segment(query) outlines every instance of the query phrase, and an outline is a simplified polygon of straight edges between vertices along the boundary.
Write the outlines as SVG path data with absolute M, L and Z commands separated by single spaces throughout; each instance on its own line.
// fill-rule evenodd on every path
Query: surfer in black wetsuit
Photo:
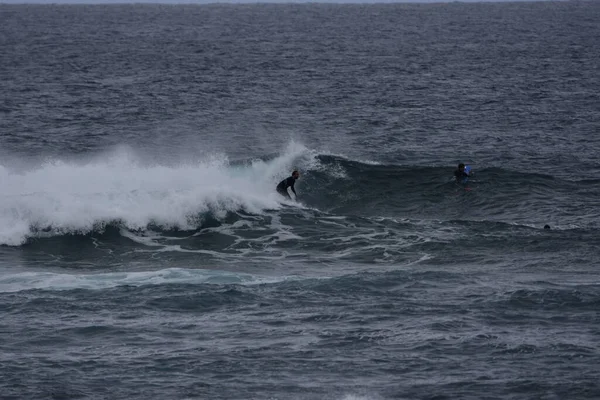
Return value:
M 468 178 L 470 175 L 466 172 L 465 171 L 465 166 L 463 163 L 459 163 L 461 164 L 458 164 L 458 169 L 454 171 L 454 175 L 456 180 L 456 182 L 461 183 L 464 178 Z
M 294 169 L 291 176 L 283 180 L 278 184 L 276 189 L 278 193 L 285 197 L 286 197 L 291 200 L 291 198 L 287 190 L 289 186 L 296 197 L 297 197 L 296 190 L 295 192 L 294 186 L 295 182 L 299 177 L 300 176 L 298 171 Z

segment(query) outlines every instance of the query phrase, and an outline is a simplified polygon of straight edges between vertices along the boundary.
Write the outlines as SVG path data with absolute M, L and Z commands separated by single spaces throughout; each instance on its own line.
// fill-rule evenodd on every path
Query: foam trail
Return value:
M 261 277 L 248 274 L 212 270 L 194 269 L 170 268 L 164 270 L 141 272 L 121 272 L 94 274 L 79 275 L 61 274 L 45 272 L 31 272 L 0 276 L 0 293 L 8 293 L 34 289 L 43 290 L 60 290 L 83 289 L 98 290 L 127 285 L 133 286 L 169 284 L 241 284 L 250 285 L 254 284 L 275 283 L 290 279 L 298 279 L 294 277 Z
M 82 163 L 52 160 L 35 169 L 18 173 L 0 165 L 0 185 L 3 189 L 0 195 L 0 244 L 19 245 L 41 230 L 49 231 L 54 234 L 75 233 L 87 233 L 115 220 L 130 229 L 144 229 L 151 223 L 167 228 L 196 229 L 203 213 L 210 212 L 217 218 L 221 218 L 229 211 L 243 210 L 258 214 L 267 209 L 278 209 L 281 205 L 281 198 L 273 191 L 277 180 L 284 177 L 298 163 L 310 163 L 315 156 L 303 146 L 292 142 L 280 156 L 268 162 L 258 160 L 241 166 L 232 166 L 225 155 L 216 155 L 199 162 L 173 166 L 153 165 L 145 164 L 129 152 L 119 151 L 103 159 Z

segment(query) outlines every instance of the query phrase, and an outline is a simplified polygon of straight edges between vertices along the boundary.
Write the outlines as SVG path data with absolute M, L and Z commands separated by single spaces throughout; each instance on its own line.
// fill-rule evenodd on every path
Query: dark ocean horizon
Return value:
M 4 399 L 600 399 L 600 275 L 599 268 L 600 190 L 600 2 L 534 2 L 530 3 L 426 4 L 0 5 L 0 393 Z M 298 201 L 285 201 L 274 188 L 296 168 Z M 462 161 L 475 171 L 467 184 L 455 184 L 452 173 Z

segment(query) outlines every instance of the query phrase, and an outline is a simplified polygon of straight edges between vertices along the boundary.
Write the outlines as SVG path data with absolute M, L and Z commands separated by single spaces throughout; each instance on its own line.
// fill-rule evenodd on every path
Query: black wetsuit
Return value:
M 463 179 L 470 177 L 468 176 L 470 175 L 463 171 L 461 171 L 457 169 L 457 170 L 454 171 L 454 175 L 455 177 L 457 182 L 463 182 Z
M 292 191 L 296 195 L 295 191 L 294 186 L 296 179 L 293 179 L 295 178 L 291 176 L 283 180 L 278 184 L 276 189 L 278 193 L 282 195 L 291 199 L 291 198 L 287 190 L 288 187 L 291 187 Z

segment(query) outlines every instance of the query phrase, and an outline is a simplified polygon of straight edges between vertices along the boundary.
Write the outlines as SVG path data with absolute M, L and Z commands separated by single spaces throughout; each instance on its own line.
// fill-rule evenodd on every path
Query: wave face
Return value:
M 308 192 L 307 197 L 319 207 L 342 213 L 374 215 L 399 215 L 430 218 L 437 217 L 442 220 L 456 218 L 472 220 L 481 219 L 537 223 L 554 219 L 556 206 L 561 209 L 561 219 L 579 223 L 577 209 L 588 202 L 598 194 L 598 185 L 596 180 L 571 180 L 538 173 L 525 173 L 507 169 L 491 167 L 477 169 L 468 186 L 457 186 L 453 179 L 453 168 L 446 166 L 390 165 L 366 163 L 335 156 L 319 155 L 320 168 L 307 179 Z
M 225 155 L 216 155 L 201 161 L 177 165 L 160 165 L 148 163 L 136 158 L 131 151 L 120 151 L 94 161 L 82 162 L 50 160 L 39 166 L 20 172 L 0 166 L 0 183 L 7 189 L 0 198 L 0 244 L 21 245 L 29 239 L 59 235 L 82 235 L 101 232 L 108 226 L 116 226 L 140 232 L 154 226 L 161 230 L 195 231 L 214 221 L 223 221 L 230 215 L 239 212 L 257 216 L 286 207 L 310 208 L 320 212 L 339 216 L 390 217 L 448 220 L 466 220 L 511 221 L 530 225 L 543 224 L 559 217 L 566 227 L 597 227 L 597 218 L 586 217 L 587 223 L 578 217 L 577 209 L 600 193 L 594 180 L 571 181 L 538 174 L 526 174 L 495 168 L 479 169 L 467 188 L 454 184 L 452 177 L 452 168 L 391 165 L 352 160 L 342 156 L 323 154 L 293 142 L 279 156 L 231 163 Z M 302 177 L 297 183 L 299 202 L 284 201 L 273 188 L 295 168 L 302 170 Z M 558 216 L 554 211 L 558 206 L 561 210 Z M 557 204 L 562 195 L 565 201 Z

